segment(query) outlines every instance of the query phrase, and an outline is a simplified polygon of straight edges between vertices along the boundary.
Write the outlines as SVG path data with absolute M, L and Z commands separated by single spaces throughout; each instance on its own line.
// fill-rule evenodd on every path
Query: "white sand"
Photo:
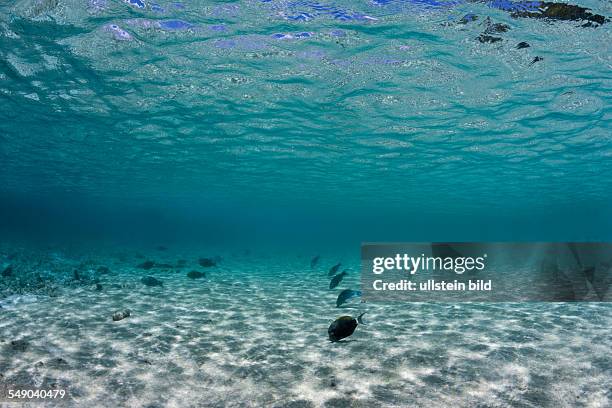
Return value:
M 196 268 L 197 254 L 191 254 L 189 266 L 181 270 L 138 270 L 135 260 L 97 259 L 111 268 L 112 274 L 100 276 L 104 289 L 99 292 L 91 285 L 63 289 L 58 297 L 37 296 L 36 301 L 10 301 L 0 311 L 0 382 L 45 388 L 56 387 L 68 389 L 67 406 L 90 407 L 243 407 L 254 406 L 302 407 L 319 406 L 342 407 L 426 407 L 439 406 L 472 407 L 609 407 L 612 403 L 612 304 L 500 304 L 478 305 L 456 304 L 362 304 L 357 300 L 345 309 L 335 308 L 336 295 L 345 287 L 359 288 L 355 271 L 335 290 L 328 290 L 327 268 L 337 260 L 321 260 L 322 266 L 311 271 L 308 258 L 246 255 L 225 259 L 220 268 Z M 359 326 L 348 342 L 329 343 L 326 328 L 337 317 L 367 310 L 365 326 Z M 164 288 L 143 286 L 138 280 L 148 274 L 164 281 Z M 205 270 L 209 276 L 206 280 L 189 280 L 185 274 L 192 269 Z M 132 316 L 113 323 L 112 312 L 130 308 Z M 10 342 L 21 339 L 27 341 L 24 351 Z M 185 258 L 164 253 L 159 261 Z M 35 407 L 56 406 L 57 402 L 28 404 Z M 358 262 L 350 265 L 358 271 Z

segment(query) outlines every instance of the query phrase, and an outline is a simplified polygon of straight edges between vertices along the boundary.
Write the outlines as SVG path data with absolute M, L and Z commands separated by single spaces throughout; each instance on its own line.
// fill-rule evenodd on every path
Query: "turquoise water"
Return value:
M 528 239 L 593 240 L 610 238 L 610 94 L 610 24 L 582 28 L 590 19 L 574 21 L 521 17 L 512 13 L 526 3 L 463 1 L 391 1 L 323 2 L 253 1 L 228 3 L 148 1 L 144 7 L 117 0 L 66 1 L 36 0 L 0 5 L 2 50 L 0 127 L 2 167 L 0 185 L 9 203 L 53 201 L 85 209 L 93 204 L 112 209 L 132 205 L 168 212 L 171 219 L 179 214 L 248 220 L 277 216 L 280 225 L 311 218 L 326 226 L 335 218 L 339 229 L 359 223 L 359 238 L 384 238 L 397 222 L 403 231 L 397 238 L 412 239 L 434 230 L 445 239 Z M 591 8 L 590 15 L 612 16 L 609 2 L 585 1 L 579 4 Z M 480 35 L 501 39 L 493 42 L 479 42 Z M 380 234 L 370 232 L 378 225 L 385 225 Z M 531 47 L 517 49 L 522 41 Z
M 0 387 L 10 385 L 68 390 L 68 406 L 89 407 L 363 406 L 552 407 L 607 407 L 612 399 L 611 309 L 608 304 L 527 304 L 361 303 L 357 297 L 339 309 L 334 302 L 342 289 L 359 289 L 359 242 L 368 241 L 609 241 L 612 237 L 612 70 L 612 3 L 594 0 L 563 2 L 461 0 L 257 1 L 223 2 L 144 0 L 20 0 L 0 3 Z M 366 320 L 345 343 L 329 343 L 327 330 L 334 318 L 365 313 Z M 329 290 L 328 269 L 339 262 L 350 271 L 337 288 Z M 128 309 L 131 316 L 114 322 L 111 315 Z M 146 286 L 142 277 L 158 279 L 164 286 Z M 206 268 L 198 260 L 206 256 L 219 262 Z M 204 279 L 189 279 L 192 269 L 206 274 Z

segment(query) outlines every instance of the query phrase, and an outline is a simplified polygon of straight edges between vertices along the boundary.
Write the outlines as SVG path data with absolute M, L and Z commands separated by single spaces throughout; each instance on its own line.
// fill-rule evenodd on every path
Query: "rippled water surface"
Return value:
M 612 399 L 611 304 L 545 303 L 473 304 L 360 302 L 356 297 L 339 309 L 335 302 L 342 290 L 359 288 L 359 241 L 612 240 L 611 45 L 612 1 L 578 0 L 574 3 L 496 0 L 257 0 L 216 2 L 168 0 L 21 0 L 0 2 L 0 385 L 68 389 L 67 406 L 90 407 L 435 407 L 609 407 Z M 366 320 L 345 343 L 329 343 L 328 326 L 341 315 L 357 316 L 366 311 Z M 348 276 L 331 290 L 329 270 L 340 261 Z M 128 309 L 132 314 L 115 322 L 113 315 Z
M 24 0 L 0 5 L 0 127 L 1 185 L 8 191 L 66 191 L 105 196 L 200 197 L 223 200 L 291 199 L 323 201 L 343 206 L 349 202 L 397 204 L 408 211 L 426 207 L 444 211 L 459 208 L 546 208 L 557 205 L 609 208 L 612 166 L 610 137 L 611 53 L 610 23 L 594 21 L 612 15 L 611 2 L 579 1 L 592 12 L 572 20 L 533 17 L 545 3 L 533 2 L 434 0 L 184 2 L 140 0 Z

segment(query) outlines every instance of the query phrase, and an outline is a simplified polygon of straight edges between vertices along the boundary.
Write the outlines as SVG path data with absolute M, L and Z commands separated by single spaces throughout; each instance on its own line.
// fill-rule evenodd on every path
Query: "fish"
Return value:
M 344 338 L 351 336 L 354 332 L 358 324 L 364 324 L 362 318 L 366 312 L 360 314 L 356 319 L 350 316 L 342 316 L 338 318 L 329 326 L 328 331 L 329 341 L 336 342 Z
M 163 286 L 163 282 L 151 276 L 146 276 L 141 279 L 141 281 L 144 285 L 149 286 Z
M 342 280 L 344 276 L 345 276 L 348 274 L 346 270 L 345 270 L 339 274 L 335 275 L 330 282 L 329 287 L 329 289 L 332 289 L 338 286 Z
M 336 306 L 339 307 L 343 304 L 347 302 L 349 300 L 355 297 L 358 297 L 362 295 L 362 292 L 348 289 L 346 289 L 339 293 L 336 303 Z
M 207 258 L 200 258 L 198 262 L 199 262 L 200 266 L 205 267 L 212 267 L 217 265 L 217 261 L 215 259 Z
M 110 273 L 110 269 L 108 267 L 104 266 L 99 266 L 96 271 L 99 274 L 106 274 Z
M 148 270 L 154 267 L 155 266 L 155 262 L 148 260 L 140 264 L 136 267 L 141 268 L 147 270 Z
M 155 263 L 154 267 L 159 268 L 164 268 L 169 269 L 173 268 L 173 265 L 165 263 Z
M 311 259 L 310 266 L 312 268 L 314 268 L 317 264 L 320 258 L 319 254 Z
M 204 278 L 205 277 L 205 273 L 199 271 L 193 270 L 187 273 L 187 277 L 194 279 Z
M 529 65 L 531 66 L 532 65 L 536 63 L 536 62 L 543 61 L 543 57 L 537 56 L 535 57 L 534 58 Z
M 2 277 L 8 277 L 12 276 L 13 272 L 13 268 L 10 264 L 9 266 L 5 268 L 2 272 Z
M 331 267 L 328 273 L 329 278 L 330 277 L 336 274 L 338 270 L 341 265 L 341 263 L 339 263 Z
M 518 49 L 522 49 L 531 47 L 529 43 L 523 41 L 523 42 L 518 43 L 516 47 Z

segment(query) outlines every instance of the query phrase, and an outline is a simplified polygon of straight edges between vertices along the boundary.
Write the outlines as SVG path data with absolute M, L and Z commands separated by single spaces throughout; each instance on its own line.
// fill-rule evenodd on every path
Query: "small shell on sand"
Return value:
M 112 317 L 113 321 L 119 321 L 130 316 L 131 314 L 130 310 L 128 309 L 127 309 L 123 311 L 118 311 L 114 313 L 113 313 Z

